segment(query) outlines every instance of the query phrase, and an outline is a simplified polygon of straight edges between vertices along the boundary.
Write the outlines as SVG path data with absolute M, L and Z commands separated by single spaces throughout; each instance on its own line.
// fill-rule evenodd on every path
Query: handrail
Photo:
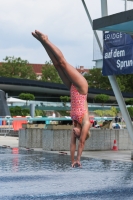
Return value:
M 35 118 L 31 117 L 6 117 L 1 119 L 3 120 L 1 121 L 19 121 L 23 120 L 32 121 L 68 121 L 69 120 L 70 122 L 71 118 L 67 118 L 63 117 L 59 118 L 61 117 L 54 117 L 56 118 L 50 117 L 33 117 Z
M 10 121 L 10 122 L 14 121 L 18 121 L 25 120 L 29 122 L 36 121 L 70 121 L 72 120 L 71 117 L 34 117 L 34 118 L 29 116 L 25 117 L 16 117 L 4 116 L 6 117 L 2 118 L 2 121 Z M 93 118 L 95 120 L 112 120 L 116 117 L 91 117 L 90 115 L 90 118 Z

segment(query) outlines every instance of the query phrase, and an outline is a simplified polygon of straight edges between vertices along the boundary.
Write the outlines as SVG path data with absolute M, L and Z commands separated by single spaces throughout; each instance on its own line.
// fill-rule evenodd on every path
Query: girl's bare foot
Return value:
M 32 35 L 38 40 L 42 43 L 46 42 L 48 40 L 48 36 L 43 34 L 43 33 L 40 32 L 36 30 L 34 31 L 36 32 L 32 32 Z

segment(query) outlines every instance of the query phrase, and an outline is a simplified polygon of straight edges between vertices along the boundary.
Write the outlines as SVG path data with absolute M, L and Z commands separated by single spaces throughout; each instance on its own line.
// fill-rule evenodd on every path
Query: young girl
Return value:
M 58 73 L 65 85 L 69 88 L 71 97 L 71 114 L 70 114 L 73 121 L 73 127 L 71 137 L 70 149 L 72 166 L 73 167 L 77 166 L 75 165 L 81 166 L 80 160 L 83 149 L 84 149 L 85 141 L 88 137 L 89 133 L 89 130 L 91 126 L 89 119 L 88 107 L 87 102 L 88 84 L 85 78 L 72 66 L 66 61 L 62 53 L 55 45 L 50 42 L 47 36 L 36 30 L 36 31 L 31 34 L 38 40 L 39 40 L 45 49 L 53 63 L 53 64 L 58 72 Z M 75 161 L 74 156 L 76 148 L 76 139 L 80 140 L 79 141 L 77 155 L 76 159 Z

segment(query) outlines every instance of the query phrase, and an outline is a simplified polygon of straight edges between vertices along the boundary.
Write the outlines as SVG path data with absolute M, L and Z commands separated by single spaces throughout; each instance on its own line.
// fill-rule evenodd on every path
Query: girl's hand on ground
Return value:
M 72 163 L 72 167 L 81 167 L 81 165 L 80 161 L 75 161 Z

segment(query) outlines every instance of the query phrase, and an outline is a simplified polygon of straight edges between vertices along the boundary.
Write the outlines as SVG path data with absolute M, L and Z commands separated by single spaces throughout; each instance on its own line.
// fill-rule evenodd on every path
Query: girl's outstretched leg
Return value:
M 58 62 L 56 58 L 45 43 L 44 41 L 48 39 L 47 36 L 43 35 L 42 39 L 41 37 L 40 39 L 36 33 L 32 33 L 32 34 L 35 38 L 41 42 L 50 58 L 52 60 L 53 64 L 55 67 L 59 75 L 63 82 L 68 88 L 69 90 L 71 86 L 71 82 L 70 81 L 62 69 L 62 67 L 61 69 L 58 65 Z
M 67 77 L 68 80 L 75 85 L 80 93 L 85 94 L 88 92 L 88 84 L 85 78 L 72 66 L 66 61 L 61 51 L 53 44 L 49 41 L 47 36 L 43 34 L 38 31 L 35 31 L 35 33 L 32 33 L 33 36 L 40 41 L 46 50 L 48 53 L 48 51 L 52 53 L 53 57 L 56 59 L 57 63 L 56 70 L 57 68 L 61 68 L 64 73 Z M 61 71 L 59 69 L 57 70 Z

